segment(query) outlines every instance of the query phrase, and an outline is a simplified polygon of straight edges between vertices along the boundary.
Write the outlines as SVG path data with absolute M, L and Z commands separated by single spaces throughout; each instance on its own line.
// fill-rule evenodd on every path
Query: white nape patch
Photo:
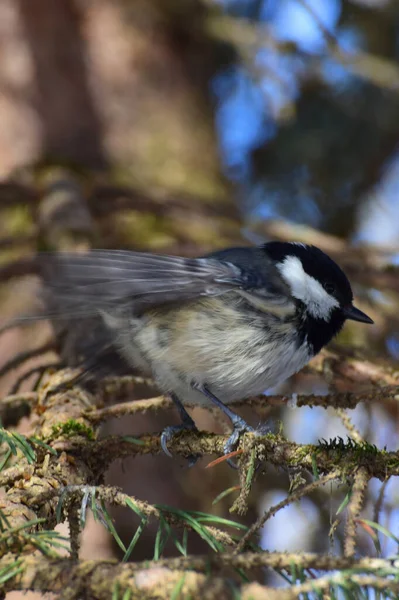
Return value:
M 299 258 L 295 256 L 288 256 L 282 263 L 277 266 L 282 276 L 290 287 L 293 296 L 304 303 L 307 311 L 313 317 L 327 321 L 333 309 L 339 306 L 338 300 L 326 292 L 322 285 L 316 279 L 305 272 Z

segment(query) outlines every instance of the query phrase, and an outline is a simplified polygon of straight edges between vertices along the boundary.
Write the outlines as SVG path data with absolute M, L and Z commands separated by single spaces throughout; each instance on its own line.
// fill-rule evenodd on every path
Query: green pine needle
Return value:
M 4 584 L 8 581 L 24 571 L 24 567 L 20 565 L 22 565 L 22 559 L 20 559 L 15 561 L 15 563 L 11 565 L 7 565 L 6 567 L 0 568 L 0 584 Z
M 235 485 L 223 491 L 215 497 L 216 498 L 212 501 L 212 505 L 214 505 L 216 504 L 224 498 L 229 495 L 235 491 L 238 491 L 238 487 Z
M 145 528 L 147 524 L 147 519 L 145 516 L 140 522 L 140 523 L 128 547 L 122 560 L 122 562 L 127 562 L 141 535 Z

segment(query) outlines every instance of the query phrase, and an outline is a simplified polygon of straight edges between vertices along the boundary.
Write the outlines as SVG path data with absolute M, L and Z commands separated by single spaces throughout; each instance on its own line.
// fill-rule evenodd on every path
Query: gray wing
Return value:
M 146 310 L 171 303 L 177 304 L 203 297 L 237 292 L 261 310 L 270 310 L 278 315 L 291 308 L 292 299 L 278 272 L 260 249 L 254 248 L 227 249 L 207 257 L 191 259 L 125 251 L 95 250 L 84 254 L 66 253 L 42 253 L 37 258 L 38 269 L 43 281 L 42 312 L 15 319 L 14 325 L 42 318 L 51 318 L 58 350 L 63 362 L 69 366 L 83 367 L 82 380 L 121 374 L 132 372 L 132 365 L 125 360 L 116 342 L 114 326 L 109 326 L 109 317 L 122 315 L 122 327 L 126 326 L 125 316 L 132 318 Z
M 227 292 L 243 290 L 250 294 L 261 294 L 263 300 L 274 305 L 287 303 L 289 294 L 272 267 L 265 264 L 264 269 L 269 269 L 260 278 L 258 269 L 251 271 L 250 265 L 243 268 L 225 259 L 221 260 L 215 256 L 200 258 L 186 258 L 125 251 L 103 250 L 95 250 L 84 254 L 66 253 L 44 254 L 38 256 L 38 263 L 45 285 L 45 305 L 51 311 L 51 306 L 56 306 L 58 315 L 61 307 L 65 316 L 80 318 L 90 316 L 99 312 L 108 312 L 128 302 L 133 315 L 164 304 L 186 302 L 202 296 L 210 296 L 219 295 Z

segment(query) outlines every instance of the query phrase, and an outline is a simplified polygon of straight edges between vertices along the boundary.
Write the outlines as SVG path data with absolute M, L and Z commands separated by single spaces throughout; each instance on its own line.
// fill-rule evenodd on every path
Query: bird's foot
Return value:
M 166 427 L 162 432 L 161 437 L 161 446 L 164 452 L 168 457 L 173 458 L 172 454 L 168 448 L 168 443 L 178 434 L 183 431 L 198 431 L 196 426 L 193 420 L 188 415 L 184 419 L 182 423 L 178 425 L 174 425 Z M 192 455 L 188 457 L 189 467 L 194 466 L 198 459 L 200 455 Z
M 236 448 L 239 442 L 242 435 L 246 433 L 253 433 L 257 436 L 261 436 L 265 435 L 270 432 L 270 428 L 266 423 L 261 423 L 255 428 L 251 426 L 243 419 L 240 416 L 236 415 L 233 421 L 233 431 L 224 446 L 224 454 L 226 455 L 232 453 Z M 234 469 L 239 469 L 236 463 L 230 459 L 227 459 L 227 463 Z
M 224 454 L 227 455 L 234 452 L 239 442 L 240 438 L 244 433 L 253 432 L 255 431 L 253 427 L 249 425 L 246 421 L 239 416 L 235 414 L 232 420 L 233 424 L 233 431 L 224 445 Z M 238 465 L 230 458 L 226 461 L 233 469 L 238 469 Z
M 234 451 L 236 447 L 239 442 L 240 438 L 244 433 L 253 432 L 255 431 L 253 427 L 248 424 L 245 420 L 237 416 L 237 418 L 233 424 L 233 430 L 230 436 L 224 446 L 224 453 L 228 454 Z

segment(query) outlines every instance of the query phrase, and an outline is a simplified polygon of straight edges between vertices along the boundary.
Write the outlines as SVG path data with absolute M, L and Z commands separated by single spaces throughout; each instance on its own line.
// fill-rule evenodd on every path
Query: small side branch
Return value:
M 38 356 L 40 356 L 55 349 L 54 341 L 49 341 L 39 347 L 19 353 L 4 364 L 0 369 L 0 378 L 7 374 L 8 372 L 17 368 L 22 364 L 27 361 Z
M 282 509 L 288 506 L 302 497 L 311 493 L 316 489 L 335 479 L 339 478 L 340 474 L 338 470 L 336 470 L 323 477 L 297 490 L 279 503 L 273 506 L 267 511 L 251 526 L 246 534 L 242 538 L 235 551 L 236 554 L 242 551 L 251 538 L 255 533 L 259 532 L 266 522 Z
M 350 557 L 355 555 L 356 541 L 357 518 L 358 518 L 364 502 L 364 498 L 368 483 L 370 477 L 366 468 L 362 466 L 357 472 L 354 478 L 351 497 L 347 511 L 347 521 L 345 529 L 344 552 L 345 556 Z

